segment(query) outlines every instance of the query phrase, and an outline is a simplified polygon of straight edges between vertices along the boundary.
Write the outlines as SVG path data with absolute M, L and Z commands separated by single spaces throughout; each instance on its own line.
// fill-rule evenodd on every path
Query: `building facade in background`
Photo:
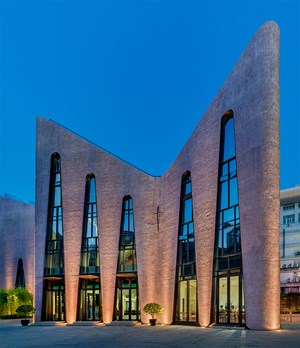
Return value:
M 300 293 L 300 186 L 299 186 L 281 191 L 280 198 L 280 253 L 281 257 L 280 268 L 280 289 L 282 294 L 286 294 L 292 292 Z
M 54 122 L 41 118 L 37 122 L 35 246 L 35 321 L 47 320 L 73 322 L 84 320 L 103 320 L 104 324 L 116 320 L 140 320 L 148 323 L 148 316 L 141 310 L 147 302 L 157 302 L 165 308 L 158 318 L 159 323 L 193 323 L 206 327 L 212 323 L 245 325 L 252 329 L 276 329 L 280 328 L 279 267 L 280 262 L 279 181 L 279 31 L 275 22 L 268 22 L 259 29 L 175 161 L 162 177 L 153 177 L 112 155 Z
M 32 204 L 27 204 L 11 196 L 7 195 L 5 196 L 0 196 L 0 232 L 1 236 L 0 251 L 0 289 L 12 289 L 16 287 L 24 287 L 34 294 L 34 262 L 35 250 L 34 239 L 35 233 L 34 229 L 35 225 L 35 206 Z

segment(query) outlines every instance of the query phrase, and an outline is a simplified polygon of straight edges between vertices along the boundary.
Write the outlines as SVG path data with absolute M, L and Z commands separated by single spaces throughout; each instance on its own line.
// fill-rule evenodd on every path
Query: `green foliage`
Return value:
M 23 316 L 19 316 L 18 314 L 13 314 L 9 315 L 0 315 L 0 319 L 16 319 L 23 318 Z
M 21 305 L 25 304 L 32 305 L 33 300 L 33 296 L 26 289 L 22 288 L 16 288 L 10 290 L 4 289 L 0 289 L 0 314 L 1 316 L 12 315 L 16 313 L 16 309 Z
M 151 316 L 153 320 L 156 317 L 154 316 L 160 313 L 163 312 L 163 308 L 160 304 L 154 303 L 149 303 L 145 305 L 143 309 L 145 313 Z
M 8 291 L 3 289 L 0 289 L 0 306 L 5 305 L 8 301 Z
M 25 304 L 32 304 L 33 298 L 33 297 L 29 292 L 29 291 L 24 288 L 20 287 L 19 287 L 12 290 L 13 293 L 16 297 L 20 303 Z
M 26 318 L 25 319 L 30 315 L 32 315 L 36 311 L 34 307 L 31 305 L 22 305 L 20 306 L 16 309 L 16 313 L 22 317 Z

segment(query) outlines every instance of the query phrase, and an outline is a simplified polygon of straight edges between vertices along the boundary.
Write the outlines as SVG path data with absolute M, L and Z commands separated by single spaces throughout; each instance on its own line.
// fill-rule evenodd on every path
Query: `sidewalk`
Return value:
M 37 326 L 21 327 L 20 320 L 0 320 L 0 344 L 1 348 L 62 348 L 71 347 L 77 348 L 81 347 L 98 348 L 116 347 L 137 348 L 164 348 L 172 347 L 176 348 L 183 347 L 195 348 L 202 347 L 225 347 L 229 348 L 250 347 L 282 347 L 286 348 L 299 346 L 300 334 L 300 325 L 292 323 L 283 323 L 283 330 L 273 331 L 255 331 L 236 328 L 203 328 L 191 326 L 175 326 L 177 325 L 152 327 L 143 325 L 135 326 Z

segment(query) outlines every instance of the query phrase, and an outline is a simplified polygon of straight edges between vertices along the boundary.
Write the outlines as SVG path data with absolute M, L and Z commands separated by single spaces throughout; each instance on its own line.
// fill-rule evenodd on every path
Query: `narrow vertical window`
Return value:
M 180 213 L 179 222 L 178 247 L 177 256 L 177 269 L 175 311 L 175 322 L 187 323 L 190 322 L 196 322 L 197 318 L 196 279 L 195 256 L 194 226 L 193 219 L 192 188 L 191 175 L 188 171 L 182 176 L 181 193 Z
M 44 283 L 43 312 L 42 316 L 43 320 L 58 321 L 64 320 L 64 265 L 63 242 L 63 223 L 62 204 L 61 181 L 61 163 L 59 153 L 55 153 L 51 156 L 50 179 L 49 199 L 48 210 L 48 216 L 46 236 L 45 261 L 44 264 Z
M 46 237 L 46 245 L 45 260 L 44 275 L 46 276 L 63 275 L 64 271 L 63 248 L 63 236 L 62 213 L 61 177 L 60 155 L 56 154 L 53 154 L 51 160 L 50 187 L 49 198 L 48 221 Z
M 220 155 L 218 189 L 217 216 L 215 246 L 214 273 L 215 283 L 215 291 L 214 295 L 215 299 L 215 319 L 217 323 L 228 323 L 243 324 L 245 320 L 243 297 L 242 267 L 241 254 L 240 221 L 238 199 L 238 186 L 235 149 L 234 128 L 234 121 L 232 111 L 222 118 L 222 125 Z
M 80 272 L 79 291 L 79 303 L 78 320 L 101 320 L 101 312 L 100 279 L 99 253 L 98 232 L 97 203 L 96 198 L 96 182 L 94 174 L 90 174 L 86 178 L 85 200 L 84 211 L 83 228 L 81 254 Z
M 25 288 L 25 277 L 23 265 L 23 260 L 21 259 L 18 260 L 17 273 L 16 278 L 15 287 L 20 287 Z
M 123 199 L 119 249 L 117 272 L 116 308 L 116 320 L 138 320 L 139 316 L 138 285 L 137 282 L 137 264 L 136 255 L 135 234 L 134 223 L 133 202 L 131 196 L 127 196 Z

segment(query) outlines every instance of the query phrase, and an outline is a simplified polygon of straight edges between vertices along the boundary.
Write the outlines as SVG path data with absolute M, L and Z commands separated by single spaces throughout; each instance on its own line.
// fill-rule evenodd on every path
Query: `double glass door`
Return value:
M 100 286 L 99 279 L 80 279 L 80 289 L 79 304 L 78 319 L 81 321 L 97 321 L 101 319 L 100 296 Z
M 64 280 L 50 280 L 46 279 L 48 280 L 44 280 L 44 307 L 42 319 L 46 321 L 65 321 L 65 316 L 64 309 L 65 301 Z
M 123 278 L 119 277 L 121 278 L 117 278 L 116 304 L 116 320 L 139 320 L 139 304 L 138 297 L 137 278 Z
M 197 319 L 197 303 L 196 284 L 196 280 L 190 279 L 192 280 L 186 280 L 177 282 L 177 295 L 176 302 L 175 321 L 182 324 L 187 323 L 196 323 Z
M 216 280 L 217 286 L 216 316 L 217 324 L 237 324 L 241 325 L 245 323 L 244 300 L 244 296 L 242 276 L 240 275 L 235 275 L 227 274 L 227 275 L 218 277 Z

